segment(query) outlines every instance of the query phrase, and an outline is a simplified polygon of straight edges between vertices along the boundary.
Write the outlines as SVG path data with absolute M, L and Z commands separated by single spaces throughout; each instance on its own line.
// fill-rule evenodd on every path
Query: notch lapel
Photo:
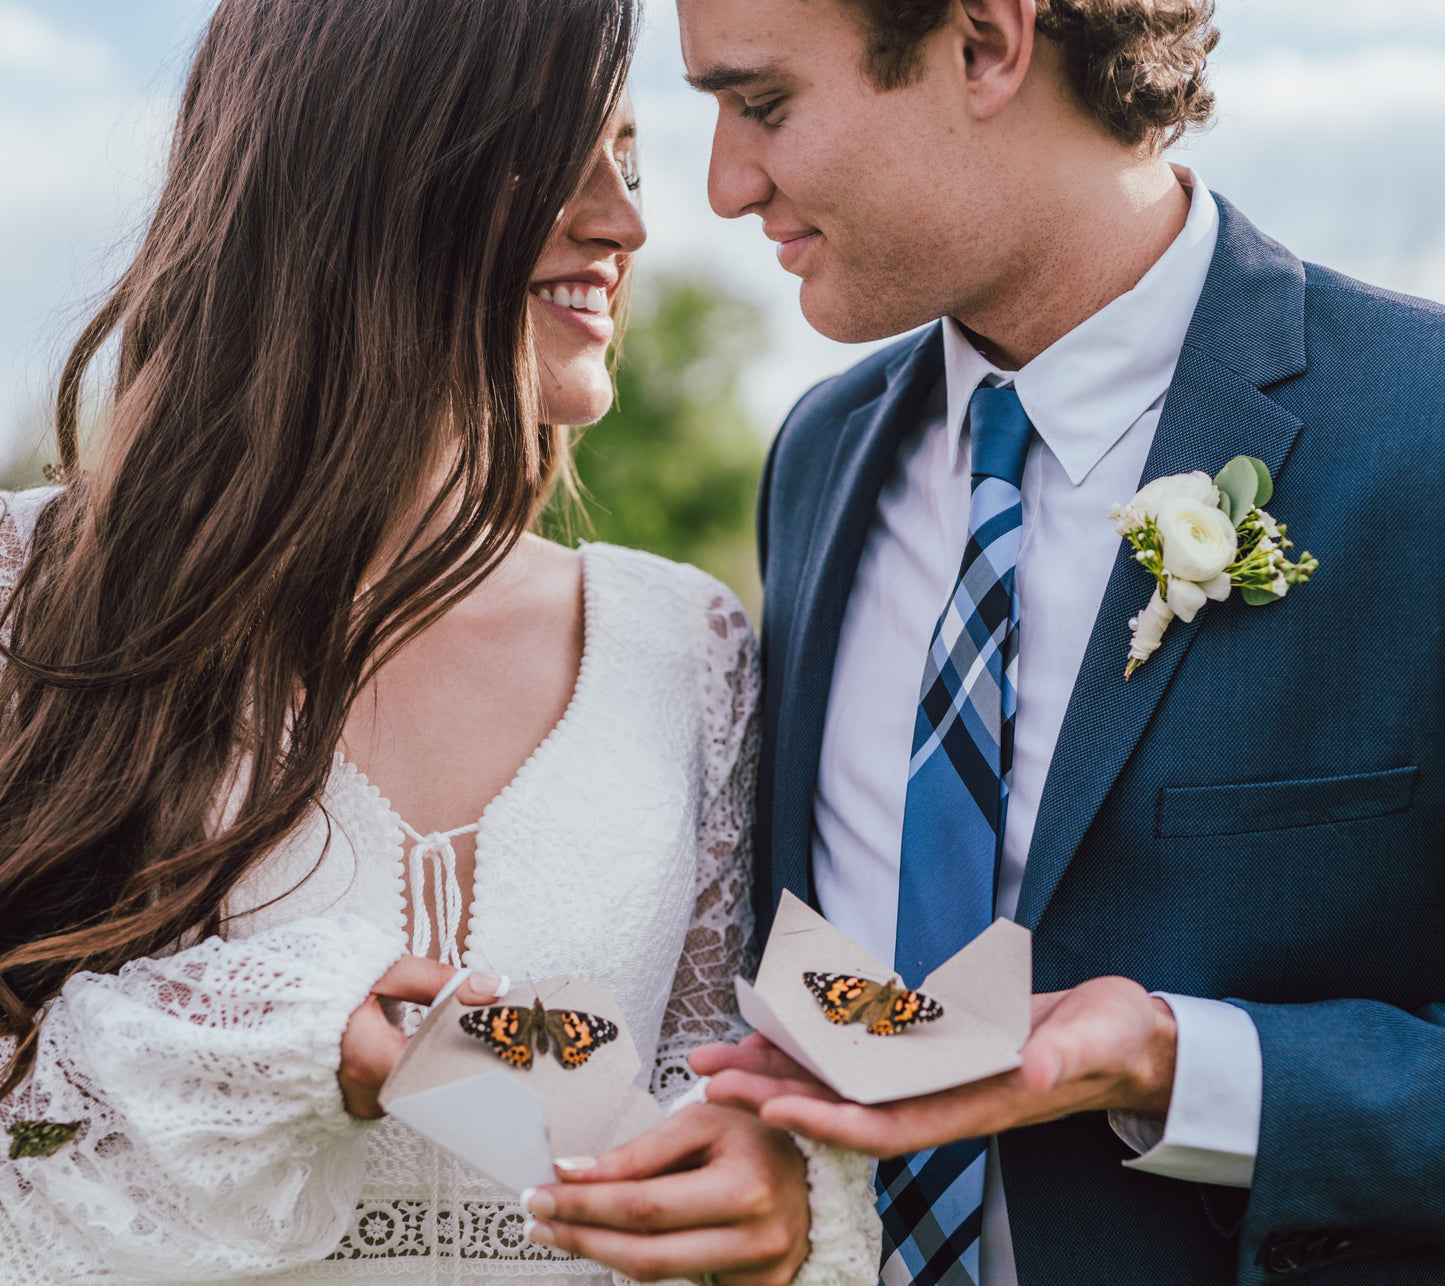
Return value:
M 1221 223 L 1216 253 L 1192 321 L 1140 483 L 1201 468 L 1212 475 L 1237 454 L 1260 458 L 1277 479 L 1302 424 L 1260 390 L 1304 371 L 1304 268 L 1290 252 L 1264 236 L 1218 196 Z M 1161 647 L 1126 685 L 1123 677 L 1130 619 L 1145 607 L 1151 585 L 1122 542 L 1066 713 L 1045 784 L 1015 917 L 1020 924 L 1036 929 L 1079 846 L 1142 736 L 1209 612 L 1207 605 L 1188 625 L 1176 619 L 1166 632 Z
M 797 607 L 788 636 L 777 744 L 777 764 L 786 765 L 773 800 L 773 905 L 785 887 L 807 901 L 811 894 L 810 865 L 811 811 L 836 651 L 851 589 L 880 493 L 893 466 L 900 442 L 915 425 L 922 402 L 943 372 L 942 326 L 935 325 L 889 365 L 885 391 L 847 416 L 839 432 L 797 586 Z

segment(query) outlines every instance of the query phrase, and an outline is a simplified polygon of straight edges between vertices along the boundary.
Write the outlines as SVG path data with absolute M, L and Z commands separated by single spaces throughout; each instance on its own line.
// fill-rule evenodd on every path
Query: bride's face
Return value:
M 634 115 L 626 97 L 613 115 L 581 186 L 563 210 L 535 270 L 529 300 L 546 417 L 550 423 L 571 426 L 590 424 L 603 416 L 612 404 L 612 385 L 606 356 L 615 332 L 611 311 L 617 289 L 646 234 L 636 203 L 637 178 Z

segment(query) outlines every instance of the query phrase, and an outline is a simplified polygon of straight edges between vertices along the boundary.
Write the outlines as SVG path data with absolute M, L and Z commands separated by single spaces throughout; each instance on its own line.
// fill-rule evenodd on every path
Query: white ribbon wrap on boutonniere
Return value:
M 1156 588 L 1146 608 L 1129 622 L 1133 632 L 1124 677 L 1126 681 L 1159 647 L 1168 624 L 1177 616 L 1189 623 L 1208 600 L 1225 601 L 1237 587 L 1248 605 L 1263 605 L 1284 597 L 1291 585 L 1307 582 L 1319 564 L 1306 552 L 1294 563 L 1285 554 L 1293 547 L 1284 527 L 1262 508 L 1272 497 L 1273 484 L 1266 466 L 1254 457 L 1240 456 L 1230 461 L 1215 479 L 1199 471 L 1160 478 L 1144 486 L 1126 506 L 1114 505 L 1109 514 L 1119 534 L 1134 548 L 1134 558 L 1155 580 Z

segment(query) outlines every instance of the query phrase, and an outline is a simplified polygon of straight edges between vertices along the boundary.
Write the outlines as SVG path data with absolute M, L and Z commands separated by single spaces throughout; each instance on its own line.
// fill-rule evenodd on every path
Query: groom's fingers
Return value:
M 841 1101 L 837 1094 L 810 1077 L 805 1080 L 779 1078 L 769 1074 L 758 1074 L 742 1070 L 726 1070 L 718 1073 L 711 1078 L 706 1091 L 708 1102 L 729 1106 L 741 1107 L 756 1112 L 768 1101 L 781 1097 L 811 1097 L 834 1103 Z
M 1027 1088 L 1017 1072 L 1010 1072 L 962 1088 L 871 1107 L 845 1102 L 831 1103 L 810 1097 L 773 1098 L 758 1109 L 761 1120 L 806 1137 L 882 1157 L 896 1156 L 958 1139 L 986 1136 L 1015 1126 L 1062 1113 L 1043 1110 L 1038 1097 Z
M 785 1053 L 764 1038 L 755 1033 L 738 1044 L 713 1044 L 703 1046 L 693 1052 L 689 1059 L 690 1067 L 700 1075 L 710 1076 L 727 1069 L 738 1069 L 779 1078 L 806 1080 L 810 1074 Z
M 895 1147 L 889 1136 L 896 1133 L 891 1124 L 891 1111 L 865 1107 L 851 1103 L 826 1103 L 808 1096 L 773 1098 L 760 1107 L 759 1115 L 767 1123 L 819 1142 L 828 1143 L 880 1157 L 914 1150 L 900 1140 Z

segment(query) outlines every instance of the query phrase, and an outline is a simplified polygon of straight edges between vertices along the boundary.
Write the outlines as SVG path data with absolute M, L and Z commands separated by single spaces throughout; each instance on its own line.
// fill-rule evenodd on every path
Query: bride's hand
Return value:
M 384 1115 L 377 1098 L 379 1090 L 403 1051 L 408 1039 L 387 1019 L 379 1001 L 383 998 L 429 1005 L 457 971 L 450 965 L 405 954 L 375 983 L 369 996 L 352 1014 L 341 1040 L 341 1060 L 337 1075 L 347 1112 L 361 1119 L 375 1119 Z M 492 975 L 474 974 L 461 984 L 457 994 L 464 1004 L 482 1004 L 494 1000 L 499 979 Z
M 712 1274 L 727 1286 L 787 1286 L 808 1255 L 810 1219 L 805 1164 L 791 1138 L 746 1112 L 703 1103 L 683 1109 L 637 1139 L 598 1158 L 557 1163 L 565 1182 L 524 1193 L 532 1241 L 564 1249 L 604 1263 L 639 1282 Z

